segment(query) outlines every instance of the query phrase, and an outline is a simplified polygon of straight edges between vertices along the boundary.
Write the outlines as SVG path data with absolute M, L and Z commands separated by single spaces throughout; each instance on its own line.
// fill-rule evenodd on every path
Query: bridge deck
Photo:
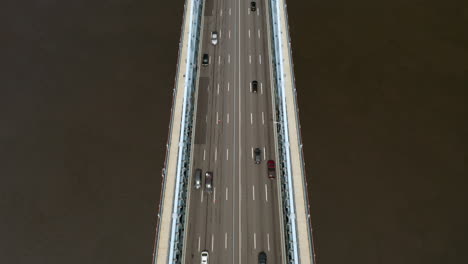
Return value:
M 287 109 L 290 147 L 294 192 L 294 198 L 296 211 L 297 231 L 299 241 L 299 257 L 300 263 L 313 264 L 315 259 L 311 250 L 312 246 L 312 240 L 308 216 L 308 202 L 301 155 L 302 151 L 299 145 L 299 141 L 297 128 L 299 123 L 295 100 L 296 100 L 293 79 L 293 72 L 290 55 L 286 12 L 284 0 L 280 0 L 280 13 L 282 37 L 282 51 L 284 59 L 283 66 L 287 76 L 284 76 Z M 192 1 L 186 1 L 185 18 L 183 27 L 182 40 L 179 56 L 178 73 L 176 77 L 176 87 L 174 96 L 172 117 L 171 120 L 172 129 L 169 141 L 169 149 L 166 167 L 166 171 L 163 188 L 158 235 L 154 254 L 154 258 L 155 263 L 168 263 L 170 237 L 173 207 L 175 195 L 175 187 L 178 153 L 178 149 L 180 138 L 182 112 L 175 109 L 182 109 L 183 99 L 185 91 L 185 83 L 184 70 L 186 66 L 187 50 L 189 35 L 190 15 L 187 14 L 191 9 Z

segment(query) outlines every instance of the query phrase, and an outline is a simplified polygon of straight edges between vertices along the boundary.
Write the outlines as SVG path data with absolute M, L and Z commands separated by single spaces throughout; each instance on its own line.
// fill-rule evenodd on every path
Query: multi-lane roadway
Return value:
M 275 142 L 271 78 L 268 29 L 267 3 L 263 0 L 256 0 L 256 11 L 251 11 L 251 1 L 243 0 L 205 0 L 201 34 L 198 82 L 196 94 L 196 113 L 191 168 L 192 174 L 189 194 L 188 217 L 184 248 L 185 264 L 201 263 L 201 253 L 207 250 L 209 263 L 258 263 L 258 254 L 265 251 L 268 263 L 283 263 L 283 253 L 280 202 L 278 177 L 270 179 L 267 175 L 267 160 L 277 161 Z M 195 188 L 194 169 L 202 169 L 202 183 L 200 188 Z M 213 176 L 212 191 L 205 187 L 205 174 L 209 170 Z M 260 163 L 256 164 L 254 154 L 256 148 L 260 148 Z M 202 66 L 203 53 L 209 55 L 208 65 Z M 217 44 L 212 44 L 212 31 L 217 31 Z M 257 91 L 252 90 L 252 83 L 257 80 Z

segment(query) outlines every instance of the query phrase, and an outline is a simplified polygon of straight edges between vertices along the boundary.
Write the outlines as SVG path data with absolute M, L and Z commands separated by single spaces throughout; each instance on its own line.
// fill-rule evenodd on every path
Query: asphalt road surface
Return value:
M 201 66 L 201 58 L 197 93 L 196 118 L 193 153 L 191 187 L 189 201 L 188 227 L 184 250 L 186 264 L 200 263 L 200 253 L 205 250 L 209 252 L 209 263 L 257 263 L 258 254 L 263 251 L 267 254 L 268 263 L 282 263 L 278 178 L 268 179 L 266 161 L 276 159 L 270 76 L 267 31 L 267 15 L 264 1 L 257 1 L 257 11 L 250 11 L 250 1 L 207 0 L 204 7 L 201 46 L 201 56 L 205 53 L 209 54 L 209 66 Z M 203 170 L 202 186 L 199 190 L 194 187 L 193 173 L 197 167 Z M 208 170 L 213 172 L 213 190 L 209 193 L 205 187 L 205 174 Z M 261 164 L 254 164 L 254 148 L 261 148 Z M 218 31 L 218 42 L 215 46 L 211 42 L 211 31 Z M 253 80 L 258 81 L 258 92 L 254 93 L 250 85 Z

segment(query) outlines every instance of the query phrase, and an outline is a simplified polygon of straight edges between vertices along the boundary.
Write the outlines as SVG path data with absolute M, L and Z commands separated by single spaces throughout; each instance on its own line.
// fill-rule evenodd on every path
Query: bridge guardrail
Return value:
M 286 110 L 284 76 L 289 73 L 292 78 L 292 82 L 294 94 L 294 101 L 296 112 L 296 130 L 298 135 L 300 150 L 299 156 L 301 157 L 301 171 L 304 176 L 303 181 L 304 186 L 307 186 L 305 175 L 305 165 L 303 157 L 302 141 L 300 127 L 295 82 L 292 58 L 292 51 L 289 31 L 288 18 L 286 10 L 286 5 L 284 3 L 286 31 L 289 60 L 291 68 L 290 72 L 285 73 L 283 65 L 284 56 L 282 53 L 283 42 L 280 35 L 284 33 L 281 31 L 280 6 L 281 0 L 270 0 L 270 8 L 272 39 L 273 44 L 272 49 L 273 59 L 272 64 L 276 87 L 275 92 L 277 104 L 277 117 L 279 121 L 277 126 L 279 142 L 279 149 L 281 161 L 280 163 L 282 175 L 281 176 L 282 188 L 283 208 L 285 219 L 285 231 L 287 261 L 290 263 L 299 263 L 297 243 L 298 244 L 294 198 L 293 194 L 290 156 L 289 149 L 288 120 Z M 312 227 L 310 221 L 310 209 L 306 187 L 304 197 L 307 197 L 307 203 L 306 207 L 308 219 L 307 220 L 309 227 L 309 236 L 312 240 L 310 250 L 314 259 L 311 261 L 315 262 L 315 250 L 313 244 L 313 238 Z
M 160 213 L 162 209 L 162 202 L 165 191 L 167 161 L 170 148 L 170 141 L 172 133 L 174 112 L 174 103 L 177 92 L 177 80 L 180 74 L 181 54 L 185 37 L 184 26 L 188 18 L 191 21 L 188 32 L 187 63 L 184 76 L 185 80 L 185 91 L 183 101 L 183 107 L 180 136 L 176 177 L 175 196 L 173 207 L 168 263 L 181 263 L 182 255 L 185 214 L 186 200 L 187 196 L 186 192 L 187 188 L 190 154 L 190 147 L 192 132 L 193 106 L 193 100 L 192 96 L 196 85 L 196 76 L 198 69 L 198 65 L 197 61 L 198 55 L 198 49 L 201 14 L 202 0 L 186 0 L 184 7 L 184 12 L 179 45 L 175 82 L 173 93 L 168 139 L 166 146 L 166 156 L 162 172 L 163 180 L 158 215 L 158 220 L 155 238 L 155 245 L 153 253 L 153 264 L 157 261 L 156 250 L 159 239 L 160 223 Z M 187 6 L 192 7 L 187 12 Z

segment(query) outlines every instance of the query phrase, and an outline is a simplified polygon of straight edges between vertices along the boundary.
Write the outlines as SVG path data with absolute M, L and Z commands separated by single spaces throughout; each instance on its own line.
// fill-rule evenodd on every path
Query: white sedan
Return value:
M 214 32 L 211 32 L 211 42 L 214 46 L 215 45 L 218 43 L 218 33 L 216 31 L 212 31 Z

